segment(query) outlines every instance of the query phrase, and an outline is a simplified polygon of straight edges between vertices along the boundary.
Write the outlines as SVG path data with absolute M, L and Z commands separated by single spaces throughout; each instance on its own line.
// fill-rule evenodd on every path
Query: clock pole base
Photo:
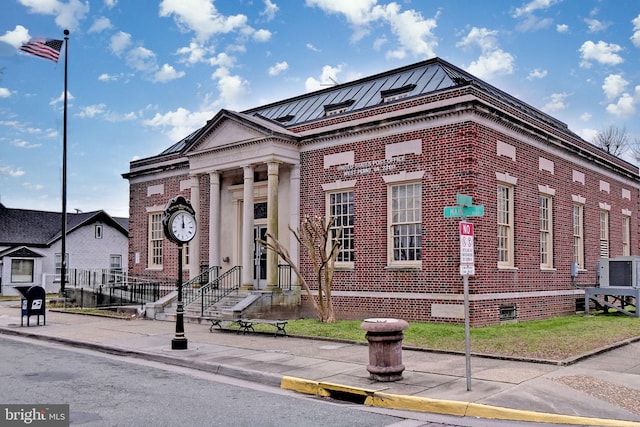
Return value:
M 171 349 L 174 350 L 186 350 L 188 347 L 188 340 L 185 338 L 173 338 L 171 344 Z

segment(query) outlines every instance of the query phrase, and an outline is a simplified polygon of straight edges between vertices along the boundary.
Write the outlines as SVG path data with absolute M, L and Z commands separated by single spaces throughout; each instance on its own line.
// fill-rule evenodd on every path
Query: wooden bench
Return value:
M 213 332 L 216 325 L 219 329 L 223 329 L 222 323 L 228 323 L 230 324 L 235 323 L 240 327 L 237 331 L 238 334 L 243 333 L 243 335 L 249 332 L 255 333 L 254 325 L 259 324 L 263 324 L 270 325 L 276 328 L 274 336 L 282 335 L 283 336 L 287 336 L 286 327 L 287 321 L 280 320 L 258 319 L 235 319 L 215 317 L 208 317 L 203 319 L 205 319 L 211 322 L 210 332 Z

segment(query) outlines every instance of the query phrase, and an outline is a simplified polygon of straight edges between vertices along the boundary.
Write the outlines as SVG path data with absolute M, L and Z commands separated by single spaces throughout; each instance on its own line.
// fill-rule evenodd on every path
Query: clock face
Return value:
M 178 212 L 172 216 L 169 226 L 172 234 L 179 242 L 187 242 L 191 240 L 195 235 L 196 231 L 196 223 L 195 219 L 192 215 L 187 212 Z

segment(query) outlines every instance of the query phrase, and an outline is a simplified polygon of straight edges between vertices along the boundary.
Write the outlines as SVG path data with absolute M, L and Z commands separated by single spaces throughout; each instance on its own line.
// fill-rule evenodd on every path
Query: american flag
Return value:
M 19 47 L 20 50 L 29 54 L 53 61 L 57 63 L 63 43 L 63 40 L 49 39 L 34 39 Z

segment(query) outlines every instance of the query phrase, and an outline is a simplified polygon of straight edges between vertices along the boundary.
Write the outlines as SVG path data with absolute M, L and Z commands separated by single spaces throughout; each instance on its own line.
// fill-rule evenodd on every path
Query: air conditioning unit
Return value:
M 640 256 L 622 256 L 614 258 L 601 258 L 599 262 L 599 287 L 615 287 L 640 288 Z

